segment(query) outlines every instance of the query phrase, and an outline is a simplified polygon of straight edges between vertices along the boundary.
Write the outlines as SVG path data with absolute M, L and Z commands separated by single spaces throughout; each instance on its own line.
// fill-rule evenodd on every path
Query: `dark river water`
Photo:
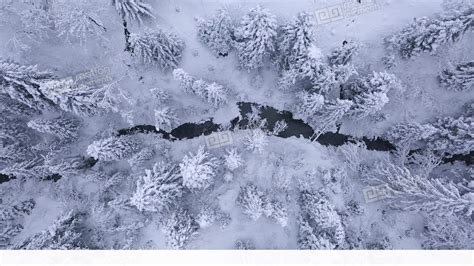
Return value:
M 292 113 L 288 111 L 280 111 L 272 107 L 259 105 L 254 103 L 246 102 L 239 102 L 238 105 L 240 112 L 240 116 L 235 118 L 230 122 L 232 130 L 243 128 L 248 124 L 247 115 L 252 112 L 252 106 L 259 108 L 261 118 L 267 120 L 267 129 L 272 130 L 276 122 L 283 120 L 287 123 L 288 127 L 277 135 L 278 137 L 287 138 L 295 136 L 311 139 L 314 133 L 313 129 L 308 125 L 299 119 L 294 119 Z M 212 119 L 199 123 L 185 123 L 168 132 L 161 130 L 156 130 L 155 125 L 139 125 L 129 128 L 122 129 L 118 131 L 118 136 L 127 135 L 131 135 L 139 133 L 151 133 L 162 134 L 163 138 L 172 141 L 195 138 L 203 135 L 207 135 L 222 130 L 222 125 L 214 123 Z M 351 142 L 360 141 L 364 142 L 368 150 L 385 151 L 395 151 L 395 146 L 388 141 L 381 138 L 375 138 L 371 139 L 366 137 L 358 138 L 336 132 L 328 132 L 321 135 L 316 141 L 325 146 L 340 146 L 346 143 Z M 443 163 L 451 163 L 457 161 L 462 161 L 469 165 L 473 164 L 474 152 L 466 155 L 454 155 L 443 158 Z M 94 166 L 97 160 L 90 158 L 86 158 L 84 164 L 84 168 L 89 168 Z M 58 173 L 44 178 L 44 180 L 58 181 L 61 177 Z M 7 181 L 16 178 L 0 174 L 0 184 Z M 418 151 L 411 151 L 413 153 Z

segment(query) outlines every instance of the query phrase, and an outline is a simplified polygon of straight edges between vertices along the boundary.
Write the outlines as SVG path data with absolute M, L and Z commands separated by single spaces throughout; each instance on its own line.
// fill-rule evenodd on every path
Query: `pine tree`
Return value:
M 204 147 L 200 146 L 196 154 L 190 153 L 187 155 L 185 155 L 182 161 L 179 165 L 180 171 L 183 178 L 183 185 L 188 188 L 192 190 L 203 190 L 209 187 L 214 181 L 217 166 L 218 166 L 216 158 L 210 156 L 208 152 L 204 151 Z
M 130 199 L 130 204 L 136 207 L 140 211 L 158 212 L 169 209 L 181 196 L 183 193 L 183 188 L 181 184 L 181 179 L 177 172 L 177 168 L 168 166 L 163 163 L 155 163 L 153 169 L 149 170 L 150 169 L 145 170 L 145 175 L 139 177 L 136 183 L 136 190 Z
M 370 185 L 386 185 L 387 189 L 385 197 L 392 207 L 403 210 L 418 211 L 444 216 L 449 216 L 454 213 L 457 214 L 470 216 L 472 211 L 471 207 L 474 202 L 474 198 L 469 196 L 469 193 L 465 194 L 461 194 L 462 189 L 459 185 L 452 182 L 436 178 L 430 178 L 425 174 L 414 174 L 404 166 L 397 166 L 390 162 L 384 163 L 378 162 L 375 166 L 365 167 L 362 172 L 362 180 Z
M 238 168 L 243 164 L 243 161 L 241 157 L 241 154 L 238 153 L 237 149 L 233 148 L 231 149 L 226 149 L 226 154 L 224 157 L 224 163 L 227 168 L 231 171 L 233 171 Z
M 83 44 L 87 42 L 89 38 L 98 39 L 102 39 L 107 30 L 103 22 L 100 18 L 99 14 L 84 1 L 78 1 L 80 6 L 70 3 L 67 5 L 61 4 L 57 5 L 53 5 L 54 9 L 54 25 L 58 33 L 58 37 L 64 37 L 67 42 L 73 43 L 77 41 L 81 44 Z
M 307 60 L 309 49 L 313 44 L 314 40 L 314 36 L 313 29 L 314 25 L 312 15 L 306 12 L 301 12 L 295 17 L 291 23 L 281 27 L 279 36 L 278 37 L 278 46 L 279 62 L 280 68 L 285 70 L 298 68 L 302 61 Z
M 307 119 L 308 123 L 315 131 L 313 136 L 315 140 L 319 138 L 319 136 L 331 130 L 335 130 L 340 123 L 342 118 L 348 113 L 353 104 L 352 101 L 346 100 L 334 99 L 336 100 L 325 101 L 325 104 L 322 109 L 318 111 L 314 114 L 310 114 Z
M 227 89 L 225 88 L 221 85 L 214 82 L 211 83 L 204 87 L 204 89 L 200 95 L 202 99 L 203 98 L 206 99 L 208 103 L 209 103 L 214 107 L 216 108 L 221 105 L 227 102 Z
M 111 137 L 104 139 L 99 140 L 94 142 L 88 146 L 87 151 L 88 155 L 100 160 L 107 161 L 111 161 L 124 159 L 131 156 L 139 147 L 138 142 L 131 137 L 124 136 L 120 137 Z
M 343 227 L 340 215 L 336 212 L 335 208 L 327 199 L 316 193 L 307 191 L 302 191 L 300 195 L 300 206 L 302 214 L 302 218 L 300 218 L 300 226 L 308 233 L 301 235 L 305 238 L 309 238 L 304 241 L 309 247 L 316 248 L 320 245 L 323 245 L 319 248 L 328 247 L 334 247 L 343 248 L 345 244 L 345 231 Z
M 467 5 L 459 9 L 447 12 L 435 18 L 428 18 L 424 17 L 416 19 L 414 23 L 408 26 L 398 33 L 390 37 L 386 40 L 390 50 L 398 51 L 405 58 L 410 58 L 426 52 L 434 53 L 442 46 L 459 41 L 465 33 L 472 30 L 474 17 L 474 6 Z
M 397 124 L 391 128 L 385 133 L 384 137 L 391 142 L 399 146 L 403 146 L 404 143 L 410 144 L 416 142 L 420 140 L 427 139 L 428 137 L 436 132 L 436 128 L 428 124 L 424 125 L 416 122 L 408 122 L 402 123 Z
M 243 212 L 250 217 L 254 221 L 258 220 L 264 214 L 268 201 L 268 199 L 265 193 L 252 184 L 248 184 L 241 188 L 237 200 L 240 206 L 244 209 Z
M 268 137 L 264 131 L 260 129 L 254 129 L 247 132 L 249 133 L 245 135 L 243 142 L 247 150 L 258 153 L 263 153 L 263 152 L 265 148 L 268 144 Z
M 337 48 L 333 50 L 331 54 L 328 58 L 330 66 L 331 65 L 347 65 L 351 61 L 353 56 L 357 53 L 360 47 L 360 45 L 356 42 L 351 40 L 347 42 L 345 41 L 342 46 Z
M 17 219 L 15 218 L 19 217 L 29 215 L 35 206 L 36 204 L 34 200 L 33 199 L 29 199 L 21 202 L 17 204 L 10 207 L 8 207 L 2 210 L 0 210 L 0 222 Z
M 228 89 L 223 87 L 223 86 L 214 82 L 211 83 L 201 79 L 197 79 L 191 76 L 186 72 L 182 69 L 175 69 L 173 72 L 173 78 L 177 81 L 179 86 L 186 92 L 195 94 L 209 103 L 215 108 L 216 108 L 228 101 Z
M 71 79 L 63 79 L 61 80 L 52 80 L 42 84 L 41 89 L 48 98 L 58 107 L 65 111 L 74 113 L 81 116 L 91 116 L 102 112 L 97 99 L 95 97 L 95 93 L 97 93 L 97 89 L 81 84 L 77 84 Z
M 177 117 L 173 111 L 168 107 L 162 107 L 164 108 L 154 110 L 155 118 L 155 126 L 157 130 L 161 130 L 162 129 L 166 131 L 168 131 L 172 129 L 174 125 L 176 125 L 179 121 Z
M 143 0 L 112 0 L 111 3 L 115 7 L 117 11 L 124 21 L 132 22 L 135 21 L 142 23 L 144 18 L 154 18 L 152 11 L 152 7 Z
M 187 92 L 193 92 L 193 84 L 195 80 L 195 78 L 190 75 L 182 69 L 180 68 L 178 68 L 173 70 L 173 76 L 176 81 L 177 81 L 180 88 Z
M 157 32 L 147 32 L 139 34 L 131 34 L 129 39 L 132 56 L 138 59 L 143 63 L 155 66 L 157 66 L 163 70 L 169 70 L 177 67 L 181 58 L 184 47 L 184 43 L 176 34 L 159 29 Z
M 395 75 L 384 72 L 374 72 L 366 77 L 360 78 L 346 88 L 343 92 L 344 99 L 351 99 L 354 103 L 349 114 L 357 118 L 362 118 L 368 116 L 373 115 L 382 109 L 384 105 L 388 103 L 389 101 L 387 94 L 390 90 L 396 90 L 401 91 L 403 88 L 399 79 Z
M 170 217 L 165 220 L 161 226 L 161 230 L 167 238 L 167 244 L 174 249 L 184 249 L 193 236 L 197 234 L 199 227 L 193 218 L 189 215 L 187 210 L 180 208 L 173 212 Z
M 14 63 L 13 61 L 0 60 L 0 92 L 8 94 L 12 98 L 36 110 L 40 110 L 46 108 L 50 108 L 54 106 L 54 103 L 46 96 L 41 88 L 44 83 L 49 81 L 53 78 L 51 74 L 47 72 L 42 72 L 38 71 L 36 66 L 26 66 Z
M 72 140 L 76 139 L 78 137 L 78 133 L 80 122 L 77 120 L 61 116 L 57 118 L 48 120 L 44 119 L 36 119 L 29 121 L 27 125 L 31 128 L 39 132 L 51 134 L 57 137 L 61 140 L 65 141 Z
M 201 207 L 196 217 L 196 221 L 199 225 L 200 228 L 206 228 L 210 226 L 216 222 L 218 216 L 217 211 L 215 208 L 206 205 L 206 206 Z
M 336 246 L 332 243 L 326 238 L 324 236 L 326 235 L 318 235 L 314 231 L 309 222 L 309 221 L 299 216 L 298 223 L 299 227 L 297 244 L 299 248 L 303 250 L 333 250 Z
M 281 202 L 274 200 L 270 202 L 266 208 L 268 210 L 266 215 L 270 218 L 274 220 L 283 227 L 286 227 L 288 223 L 288 212 Z
M 306 91 L 302 91 L 296 95 L 299 101 L 297 105 L 296 106 L 296 112 L 301 118 L 306 119 L 307 119 L 323 109 L 325 102 L 324 96 L 318 93 L 314 93 Z
M 451 155 L 458 154 L 467 154 L 473 150 L 474 150 L 474 117 L 467 117 L 461 116 L 457 118 L 448 117 L 441 118 L 431 124 L 435 129 L 436 131 L 427 138 L 428 147 L 436 151 L 443 153 L 447 153 Z
M 239 26 L 236 30 L 236 47 L 240 64 L 243 68 L 249 70 L 262 67 L 265 60 L 268 56 L 275 51 L 274 43 L 276 35 L 277 35 L 276 30 L 277 29 L 275 16 L 270 13 L 267 9 L 258 6 L 255 8 L 251 9 L 249 13 L 244 16 Z
M 229 14 L 226 9 L 221 8 L 217 12 L 211 19 L 204 21 L 200 21 L 198 27 L 198 35 L 200 39 L 217 57 L 222 56 L 227 56 L 232 48 L 233 42 L 233 27 L 231 18 Z
M 471 90 L 474 86 L 474 61 L 463 63 L 459 64 L 454 67 L 447 68 L 443 70 L 439 77 L 440 83 L 450 90 L 465 91 Z
M 23 229 L 24 229 L 22 225 L 18 224 L 9 224 L 5 225 L 2 225 L 0 232 L 0 248 L 4 248 L 9 246 L 12 238 L 19 234 Z
M 444 217 L 432 216 L 427 219 L 422 236 L 423 240 L 422 247 L 429 250 L 438 249 L 446 250 L 455 249 L 470 249 L 474 248 L 474 244 L 472 240 L 474 236 L 473 235 L 474 229 L 472 223 L 467 223 L 461 219 L 457 219 L 454 217 Z
M 15 248 L 33 250 L 44 249 L 56 250 L 57 249 L 68 250 L 81 248 L 81 244 L 80 239 L 81 235 L 80 226 L 82 219 L 80 214 L 75 213 L 71 211 L 59 217 L 50 227 L 39 233 L 27 239 Z
M 153 158 L 155 154 L 154 150 L 146 147 L 139 152 L 132 156 L 128 161 L 128 162 L 132 168 L 133 169 L 139 169 L 145 165 L 145 163 Z

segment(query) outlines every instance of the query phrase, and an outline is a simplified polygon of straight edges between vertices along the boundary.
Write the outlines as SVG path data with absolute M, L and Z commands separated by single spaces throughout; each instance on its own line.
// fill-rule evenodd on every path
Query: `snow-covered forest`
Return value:
M 397 249 L 474 249 L 474 4 L 467 0 L 95 0 L 0 0 L 0 249 L 299 249 L 374 250 Z

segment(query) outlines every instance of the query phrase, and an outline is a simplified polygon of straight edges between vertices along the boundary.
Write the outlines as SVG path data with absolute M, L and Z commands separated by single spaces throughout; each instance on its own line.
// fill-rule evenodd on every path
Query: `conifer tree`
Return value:
M 164 221 L 161 226 L 161 230 L 167 238 L 167 242 L 169 246 L 175 249 L 184 249 L 193 236 L 197 234 L 197 230 L 199 229 L 199 226 L 191 215 L 188 214 L 188 211 L 182 208 L 179 208 L 171 214 L 169 218 Z
M 124 136 L 118 137 L 111 137 L 95 141 L 87 147 L 87 154 L 97 159 L 105 161 L 111 161 L 124 159 L 129 157 L 138 150 L 139 146 L 138 142 L 131 137 Z
M 474 6 L 470 5 L 464 5 L 457 9 L 446 12 L 437 17 L 433 18 L 422 17 L 414 20 L 416 21 L 398 33 L 388 38 L 387 42 L 389 49 L 397 51 L 405 58 L 410 58 L 427 52 L 434 53 L 442 46 L 459 41 L 465 33 L 472 30 L 474 26 Z
M 0 92 L 8 94 L 12 98 L 36 110 L 40 110 L 46 108 L 50 108 L 54 106 L 54 103 L 45 94 L 41 87 L 44 83 L 49 81 L 53 78 L 51 74 L 47 72 L 42 72 L 38 71 L 36 66 L 26 66 L 15 63 L 11 61 L 1 60 L 0 63 Z
M 216 158 L 210 156 L 208 152 L 204 151 L 204 147 L 200 146 L 196 154 L 190 153 L 187 155 L 185 155 L 182 161 L 179 165 L 181 175 L 183 178 L 183 185 L 188 188 L 192 190 L 203 190 L 209 187 L 214 181 L 217 166 L 218 166 Z
M 312 16 L 306 12 L 301 12 L 294 18 L 292 22 L 281 27 L 278 39 L 278 60 L 281 69 L 287 70 L 297 68 L 302 61 L 307 60 L 309 49 L 313 44 L 314 40 L 314 36 L 313 29 L 314 25 Z
M 178 173 L 176 168 L 168 166 L 163 162 L 159 163 L 156 163 L 151 170 L 149 169 L 145 170 L 145 175 L 139 177 L 136 183 L 136 190 L 130 199 L 130 204 L 136 207 L 140 211 L 144 211 L 157 212 L 165 210 L 173 206 L 183 193 L 183 188 L 181 182 L 181 178 Z
M 277 33 L 277 29 L 275 16 L 270 13 L 267 9 L 258 6 L 255 8 L 251 9 L 249 13 L 244 16 L 239 26 L 236 30 L 236 47 L 240 64 L 243 68 L 249 70 L 262 67 L 265 60 L 267 58 L 275 51 L 275 44 L 274 44 Z
M 231 18 L 229 14 L 226 9 L 221 8 L 217 12 L 212 18 L 203 21 L 199 21 L 198 30 L 198 35 L 200 39 L 217 57 L 222 56 L 227 56 L 232 48 L 233 42 L 233 33 L 234 29 L 233 27 Z
M 51 134 L 57 137 L 61 140 L 65 141 L 72 140 L 76 139 L 78 136 L 78 132 L 80 124 L 79 121 L 71 118 L 61 117 L 56 118 L 48 120 L 44 119 L 36 119 L 29 121 L 27 125 L 31 128 L 39 132 Z
M 148 31 L 143 33 L 137 34 L 134 33 L 130 35 L 130 50 L 133 56 L 143 63 L 159 67 L 161 69 L 166 71 L 177 67 L 181 58 L 184 47 L 184 43 L 176 34 L 159 29 L 158 31 L 154 32 Z
M 439 77 L 440 83 L 450 90 L 465 91 L 471 90 L 474 86 L 474 61 L 463 63 L 459 64 L 454 67 L 450 67 L 443 70 Z

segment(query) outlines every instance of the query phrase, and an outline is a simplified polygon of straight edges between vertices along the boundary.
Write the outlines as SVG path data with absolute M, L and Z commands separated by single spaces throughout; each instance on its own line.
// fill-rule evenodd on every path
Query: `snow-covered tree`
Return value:
M 324 96 L 318 93 L 315 93 L 306 91 L 302 91 L 296 95 L 299 101 L 297 105 L 296 106 L 296 113 L 301 117 L 304 119 L 307 119 L 323 109 L 325 102 Z
M 61 1 L 53 2 L 54 25 L 58 33 L 58 37 L 63 37 L 68 42 L 73 43 L 78 42 L 83 44 L 90 39 L 104 39 L 104 35 L 107 30 L 97 11 L 101 9 L 95 4 L 93 8 L 85 1 L 78 1 L 75 3 Z
M 64 141 L 75 140 L 78 136 L 78 131 L 80 126 L 80 122 L 76 119 L 64 117 L 64 116 L 53 119 L 38 119 L 30 120 L 27 125 L 31 128 L 39 132 L 53 135 Z
M 467 154 L 473 150 L 474 150 L 474 117 L 467 117 L 461 116 L 457 118 L 449 117 L 440 118 L 440 119 L 430 125 L 435 128 L 435 132 L 427 137 L 428 147 L 436 151 L 443 153 L 447 153 L 452 155 L 457 154 Z
M 288 128 L 288 124 L 283 120 L 280 120 L 276 122 L 275 123 L 272 130 L 271 134 L 276 136 L 283 132 Z
M 202 207 L 201 207 L 196 217 L 196 221 L 199 225 L 200 228 L 206 228 L 214 224 L 217 219 L 218 215 L 216 209 L 213 207 L 206 205 Z
M 193 236 L 197 234 L 197 230 L 199 229 L 199 225 L 195 222 L 194 218 L 189 215 L 187 210 L 180 208 L 175 211 L 163 222 L 161 226 L 161 230 L 167 238 L 167 243 L 171 248 L 176 249 L 184 249 Z
M 131 137 L 126 136 L 116 137 L 114 136 L 96 141 L 95 141 L 87 147 L 87 154 L 97 159 L 105 161 L 111 161 L 124 159 L 130 156 L 138 150 L 139 146 L 138 142 Z
M 200 146 L 196 154 L 190 153 L 187 155 L 185 155 L 182 161 L 179 165 L 180 171 L 183 178 L 183 185 L 188 188 L 192 190 L 203 190 L 209 187 L 213 183 L 216 174 L 216 170 L 218 166 L 218 160 L 215 158 L 210 156 L 208 152 L 204 151 L 204 147 Z
M 187 92 L 193 92 L 193 84 L 195 80 L 196 79 L 187 73 L 187 72 L 180 68 L 178 68 L 173 70 L 173 76 L 176 81 L 177 81 L 180 88 Z
M 75 83 L 72 79 L 68 78 L 68 79 L 53 80 L 46 82 L 41 85 L 41 89 L 45 96 L 46 96 L 58 107 L 65 111 L 74 113 L 81 116 L 91 116 L 99 113 L 102 111 L 95 96 L 97 89 L 81 84 Z
M 278 53 L 278 61 L 281 69 L 289 70 L 290 69 L 298 68 L 302 61 L 307 60 L 309 49 L 313 44 L 314 40 L 314 35 L 313 31 L 314 25 L 312 15 L 306 12 L 301 12 L 294 18 L 292 22 L 281 27 L 278 38 L 278 45 L 277 49 Z
M 169 97 L 168 91 L 167 93 L 164 89 L 156 88 L 151 88 L 150 91 L 153 97 L 157 99 L 159 103 L 164 103 L 168 101 L 170 96 Z M 173 72 L 174 74 L 174 71 Z
M 245 144 L 245 149 L 246 149 L 253 152 L 262 153 L 269 142 L 268 137 L 264 131 L 260 129 L 253 129 L 248 132 L 245 136 L 243 140 L 244 146 Z
M 392 207 L 403 210 L 418 211 L 444 216 L 455 214 L 471 216 L 473 209 L 474 200 L 473 193 L 462 194 L 459 185 L 452 182 L 437 178 L 430 178 L 425 174 L 413 174 L 410 170 L 403 166 L 397 166 L 390 162 L 383 163 L 379 162 L 374 165 L 364 168 L 362 172 L 362 180 L 370 185 L 386 185 L 387 191 L 385 197 Z
M 332 91 L 339 88 L 339 86 L 345 83 L 353 75 L 357 73 L 351 64 L 345 65 L 329 65 L 319 48 L 314 46 L 309 47 L 307 56 L 300 59 L 298 64 L 293 65 L 293 68 L 285 71 L 281 74 L 281 77 L 278 83 L 282 89 L 287 89 L 296 84 L 300 84 L 305 87 L 306 90 L 324 95 L 328 94 Z
M 181 179 L 177 171 L 177 167 L 172 167 L 167 165 L 163 162 L 159 163 L 156 163 L 151 170 L 149 169 L 145 170 L 145 175 L 139 177 L 136 183 L 136 189 L 130 200 L 130 204 L 136 207 L 140 211 L 158 212 L 164 210 L 166 210 L 176 202 L 180 198 L 183 193 L 183 188 L 181 183 Z
M 357 42 L 351 40 L 349 41 L 344 41 L 343 45 L 333 50 L 328 58 L 330 66 L 331 65 L 346 65 L 351 61 L 353 56 L 357 53 L 361 45 Z
M 265 214 L 265 210 L 267 206 L 268 202 L 268 198 L 266 194 L 254 185 L 252 184 L 248 184 L 241 188 L 237 200 L 237 201 L 242 208 L 244 213 L 250 217 L 254 221 L 258 220 L 261 216 Z
M 221 85 L 217 83 L 213 82 L 212 83 L 201 79 L 197 79 L 186 72 L 182 69 L 175 69 L 173 72 L 173 78 L 177 81 L 179 86 L 186 92 L 195 94 L 209 103 L 216 108 L 220 105 L 228 101 L 228 89 Z
M 239 61 L 242 68 L 249 70 L 262 67 L 265 60 L 267 58 L 275 51 L 275 39 L 277 34 L 276 30 L 277 28 L 275 16 L 270 13 L 267 9 L 258 6 L 255 8 L 251 9 L 249 13 L 244 16 L 240 24 L 236 29 L 235 35 L 237 43 L 235 43 L 238 54 Z
M 308 220 L 301 217 L 299 217 L 298 222 L 299 227 L 298 236 L 298 247 L 303 250 L 332 250 L 337 247 L 327 239 L 325 235 L 318 235 L 310 224 Z
M 416 122 L 406 122 L 402 123 L 399 123 L 389 129 L 383 136 L 392 143 L 400 146 L 406 143 L 411 144 L 423 139 L 427 139 L 428 137 L 436 132 L 436 128 L 428 124 L 424 125 Z
M 154 18 L 152 11 L 153 11 L 152 7 L 143 0 L 112 0 L 111 2 L 123 20 L 130 22 L 136 21 L 142 24 L 143 19 L 150 18 Z
M 176 125 L 179 121 L 173 110 L 168 107 L 162 107 L 164 108 L 154 110 L 155 120 L 155 126 L 157 130 L 164 129 L 162 130 L 168 131 L 172 129 L 174 125 Z
M 322 109 L 313 114 L 309 114 L 307 120 L 309 124 L 315 131 L 313 136 L 315 140 L 321 135 L 329 131 L 335 130 L 340 123 L 342 118 L 348 113 L 353 104 L 352 101 L 346 100 L 335 99 L 326 101 Z
M 2 226 L 0 230 L 0 248 L 4 248 L 9 246 L 12 238 L 13 238 L 19 234 L 24 228 L 22 225 L 18 224 L 9 224 L 3 225 L 2 223 Z
M 473 236 L 474 228 L 472 223 L 467 223 L 461 219 L 457 219 L 454 217 L 444 217 L 432 216 L 427 219 L 422 236 L 423 240 L 422 247 L 425 249 L 440 249 L 444 250 L 453 249 L 474 249 Z
M 229 52 L 232 48 L 233 42 L 233 27 L 231 18 L 229 14 L 226 9 L 221 8 L 217 12 L 211 19 L 199 21 L 198 28 L 198 35 L 201 41 L 217 56 L 227 56 Z
M 35 235 L 30 237 L 15 248 L 22 249 L 34 250 L 43 249 L 57 249 L 68 250 L 81 248 L 81 234 L 80 226 L 82 218 L 80 214 L 71 211 L 61 216 L 49 227 L 43 231 Z
M 390 90 L 395 90 L 402 91 L 403 87 L 399 79 L 395 75 L 384 72 L 373 72 L 373 73 L 365 77 L 360 78 L 348 86 L 343 92 L 344 99 L 350 99 L 355 103 L 351 108 L 350 115 L 358 118 L 362 118 L 374 114 L 382 109 L 385 104 L 389 101 L 387 94 Z
M 274 220 L 283 227 L 287 226 L 288 222 L 288 212 L 287 210 L 280 201 L 272 200 L 274 201 L 269 202 L 266 207 L 266 216 Z
M 34 109 L 39 110 L 46 108 L 51 108 L 54 104 L 44 93 L 44 92 L 41 88 L 42 84 L 51 80 L 52 76 L 51 73 L 38 71 L 36 66 L 28 66 L 22 65 L 6 60 L 0 60 L 0 92 L 7 94 L 12 98 Z
M 29 215 L 35 206 L 36 204 L 34 200 L 32 199 L 28 199 L 30 200 L 21 201 L 21 202 L 10 207 L 5 208 L 0 210 L 0 222 L 16 219 L 18 217 Z
M 169 70 L 177 67 L 181 58 L 184 47 L 184 43 L 176 34 L 159 29 L 155 32 L 148 31 L 138 34 L 131 34 L 129 39 L 132 56 L 139 59 L 143 63 L 157 66 L 163 70 Z
M 198 95 L 212 105 L 212 106 L 217 107 L 222 104 L 227 102 L 227 93 L 227 89 L 223 86 L 217 83 L 213 82 L 211 83 L 203 83 L 206 84 L 202 90 L 198 91 Z
M 233 171 L 239 167 L 243 164 L 243 161 L 241 157 L 241 156 L 240 152 L 239 154 L 236 148 L 232 148 L 230 149 L 226 149 L 226 153 L 224 157 L 224 163 L 227 168 L 231 171 Z
M 471 90 L 474 86 L 474 61 L 463 63 L 459 64 L 454 67 L 452 66 L 443 70 L 439 77 L 440 82 L 449 90 L 466 91 Z
M 305 238 L 311 237 L 305 240 L 306 245 L 313 243 L 317 247 L 322 240 L 320 237 L 324 239 L 323 243 L 329 242 L 331 246 L 343 248 L 345 244 L 345 233 L 340 216 L 336 211 L 334 206 L 325 198 L 317 193 L 306 191 L 302 191 L 300 195 L 300 206 L 302 214 L 302 218 L 300 220 L 300 225 L 309 234 L 305 235 L 301 235 Z M 312 232 L 318 237 L 315 238 L 310 233 Z
M 410 58 L 426 52 L 434 53 L 442 46 L 459 41 L 465 33 L 473 29 L 473 20 L 474 6 L 470 5 L 466 5 L 461 8 L 456 10 L 451 10 L 435 18 L 430 18 L 424 17 L 415 19 L 414 23 L 408 26 L 399 32 L 386 39 L 389 49 L 397 51 L 405 58 Z
M 134 155 L 129 159 L 128 158 L 128 162 L 133 169 L 139 169 L 144 166 L 146 162 L 150 160 L 154 157 L 155 153 L 153 149 L 145 147 L 146 148 L 144 148 Z

